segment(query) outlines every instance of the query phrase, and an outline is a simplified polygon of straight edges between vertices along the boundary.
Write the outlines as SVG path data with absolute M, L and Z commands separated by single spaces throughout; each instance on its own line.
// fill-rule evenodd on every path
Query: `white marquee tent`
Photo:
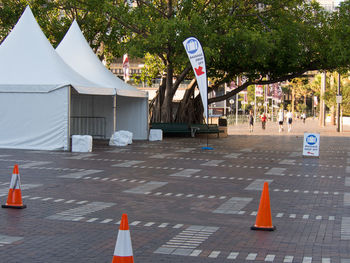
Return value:
M 104 98 L 106 104 L 116 108 L 115 115 L 114 129 L 109 125 L 107 125 L 108 130 L 123 130 L 132 131 L 134 139 L 147 139 L 148 135 L 148 94 L 133 87 L 127 84 L 117 77 L 104 66 L 95 54 L 84 37 L 76 21 L 74 21 L 63 39 L 56 49 L 57 52 L 68 65 L 85 78 L 102 86 L 116 89 L 116 94 L 114 103 L 107 98 Z M 75 125 L 71 125 L 78 128 L 83 124 L 79 119 L 84 120 L 83 116 L 88 116 L 93 114 L 92 109 L 87 107 L 85 103 L 89 103 L 94 98 L 91 96 L 72 96 L 73 103 L 72 112 L 72 116 L 78 119 Z M 112 124 L 111 121 L 106 124 Z
M 0 148 L 56 150 L 60 149 L 69 150 L 70 146 L 70 126 L 71 108 L 75 108 L 71 101 L 71 95 L 75 94 L 83 96 L 88 95 L 96 97 L 92 104 L 86 106 L 99 109 L 99 115 L 107 119 L 113 114 L 108 105 L 104 105 L 104 98 L 109 97 L 112 102 L 116 93 L 114 89 L 88 80 L 69 67 L 55 51 L 39 27 L 29 7 L 28 6 L 14 28 L 0 46 Z

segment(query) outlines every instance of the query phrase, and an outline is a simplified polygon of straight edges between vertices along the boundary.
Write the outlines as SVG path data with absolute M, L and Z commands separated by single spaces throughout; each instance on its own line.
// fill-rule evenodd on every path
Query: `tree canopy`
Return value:
M 339 12 L 329 13 L 321 9 L 316 2 L 293 0 L 160 0 L 47 0 L 26 1 L 22 0 L 0 0 L 0 39 L 6 35 L 18 19 L 26 4 L 30 5 L 44 31 L 54 46 L 59 43 L 73 19 L 77 19 L 87 39 L 96 52 L 98 48 L 103 58 L 119 57 L 126 52 L 132 57 L 142 57 L 153 56 L 161 61 L 164 70 L 159 72 L 163 80 L 156 99 L 152 105 L 154 121 L 170 122 L 177 120 L 200 121 L 202 114 L 199 97 L 193 98 L 194 83 L 188 90 L 176 113 L 173 112 L 173 97 L 180 83 L 186 78 L 193 78 L 193 74 L 182 43 L 188 36 L 194 36 L 201 41 L 206 56 L 208 75 L 212 84 L 210 88 L 215 88 L 234 79 L 243 74 L 248 80 L 236 89 L 223 96 L 211 98 L 209 103 L 227 99 L 252 84 L 267 84 L 291 79 L 297 77 L 310 70 L 326 70 L 347 69 L 350 61 L 350 11 L 350 4 L 348 0 L 341 5 Z

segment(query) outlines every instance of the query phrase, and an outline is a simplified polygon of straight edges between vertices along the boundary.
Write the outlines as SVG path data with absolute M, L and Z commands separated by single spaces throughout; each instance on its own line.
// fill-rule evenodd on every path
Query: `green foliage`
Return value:
M 307 111 L 307 106 L 304 104 L 297 104 L 296 107 L 297 112 L 302 113 Z
M 152 86 L 152 80 L 153 80 L 160 75 L 162 75 L 162 73 L 165 69 L 164 63 L 159 58 L 148 53 L 147 53 L 144 58 L 144 66 L 141 71 L 141 74 L 139 79 L 137 79 L 136 83 L 145 82 L 146 82 L 148 86 Z M 136 77 L 133 78 L 136 79 Z
M 27 5 L 27 1 L 26 1 L 1 0 L 3 1 L 0 1 L 0 44 L 2 41 L 7 35 L 15 24 Z
M 350 75 L 348 74 L 347 74 L 343 76 L 341 83 L 341 91 L 343 98 L 342 104 L 343 114 L 349 116 L 350 114 Z
M 329 108 L 336 105 L 336 98 L 338 82 L 338 73 L 336 72 L 329 72 L 327 73 L 326 82 L 326 91 L 324 95 L 325 105 Z M 313 80 L 312 80 L 308 86 L 312 91 L 314 95 L 319 97 L 320 99 L 321 79 L 321 74 L 317 74 Z M 342 90 L 343 88 L 343 82 L 341 81 Z
M 82 1 L 78 0 L 33 0 L 29 1 L 21 0 L 16 1 L 10 0 L 2 0 L 0 7 L 0 41 L 2 41 L 14 26 L 28 4 L 31 8 L 34 15 L 45 34 L 55 48 L 63 38 L 73 20 L 76 19 L 83 32 L 85 37 L 95 52 L 100 51 L 100 59 L 106 58 L 111 60 L 116 56 L 120 56 L 125 52 L 119 44 L 123 33 L 125 32 L 121 28 L 112 18 L 107 16 L 103 10 L 104 2 L 113 2 L 109 1 L 86 0 Z
M 120 0 L 47 0 L 25 1 L 3 0 L 0 10 L 0 37 L 3 38 L 17 21 L 26 4 L 30 5 L 44 31 L 55 47 L 59 43 L 73 19 L 77 20 L 90 44 L 95 51 L 103 45 L 102 53 L 107 57 L 118 57 L 127 52 L 133 57 L 144 57 L 148 53 L 163 60 L 164 66 L 171 65 L 177 74 L 181 73 L 188 62 L 182 43 L 185 38 L 195 35 L 202 43 L 206 54 L 209 77 L 216 78 L 217 82 L 228 81 L 243 73 L 251 80 L 258 79 L 260 75 L 268 75 L 272 79 L 309 69 L 332 69 L 348 64 L 350 53 L 350 40 L 345 45 L 336 39 L 349 39 L 350 34 L 349 3 L 343 3 L 339 14 L 329 14 L 321 10 L 316 3 L 308 4 L 295 0 L 269 0 L 261 1 L 265 6 L 259 9 L 254 0 L 196 1 L 183 0 L 173 1 L 135 1 L 140 5 L 133 7 Z
M 182 43 L 188 36 L 195 36 L 201 41 L 206 55 L 208 77 L 215 81 L 212 86 L 217 86 L 224 82 L 228 83 L 237 76 L 246 75 L 250 84 L 266 82 L 260 76 L 269 76 L 269 81 L 283 81 L 300 75 L 309 70 L 342 70 L 346 72 L 350 65 L 350 1 L 343 2 L 338 12 L 330 13 L 323 11 L 315 1 L 287 0 L 263 0 L 258 8 L 256 0 L 196 0 L 170 0 L 134 1 L 139 5 L 133 6 L 122 0 L 2 0 L 0 6 L 0 41 L 5 37 L 16 22 L 27 4 L 30 5 L 40 25 L 51 42 L 55 47 L 60 42 L 72 21 L 76 19 L 89 43 L 95 52 L 99 51 L 99 57 L 110 61 L 115 57 L 120 57 L 127 52 L 131 57 L 146 58 L 146 63 L 140 79 L 149 82 L 154 76 L 161 75 L 172 80 L 173 76 L 180 79 L 194 77 L 192 70 L 187 73 L 186 69 L 189 63 Z M 171 101 L 176 89 L 171 81 L 167 81 L 165 101 Z M 236 93 L 232 92 L 223 97 L 211 99 L 212 102 L 228 98 Z M 304 85 L 310 92 L 314 85 Z M 331 92 L 327 101 L 331 102 Z M 164 107 L 172 107 L 165 102 Z

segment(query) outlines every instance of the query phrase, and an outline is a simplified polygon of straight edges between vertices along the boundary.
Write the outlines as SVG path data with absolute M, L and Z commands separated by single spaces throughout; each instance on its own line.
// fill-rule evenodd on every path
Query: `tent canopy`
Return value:
M 27 7 L 16 25 L 0 46 L 0 146 L 4 148 L 50 150 L 69 150 L 72 99 L 71 86 L 77 91 L 76 97 L 91 97 L 95 100 L 104 100 L 95 102 L 96 108 L 102 109 L 97 113 L 107 121 L 112 114 L 112 105 L 108 112 L 102 107 L 107 99 L 111 102 L 116 93 L 115 89 L 92 82 L 80 75 L 66 64 L 51 45 L 41 30 L 29 7 Z M 109 95 L 107 96 L 93 96 L 95 95 Z
M 109 87 L 115 89 L 117 95 L 112 106 L 114 115 L 113 120 L 114 130 L 123 130 L 132 131 L 134 139 L 141 139 L 143 140 L 148 138 L 148 93 L 139 90 L 124 82 L 107 69 L 101 62 L 95 54 L 84 37 L 76 21 L 74 21 L 64 38 L 56 49 L 57 53 L 62 57 L 64 61 L 76 71 L 87 79 L 100 85 Z M 94 113 L 86 105 L 86 99 L 79 97 L 72 97 L 73 104 L 72 115 L 79 117 L 93 114 L 97 115 L 97 110 L 101 110 L 101 107 L 94 107 Z M 107 126 L 111 123 L 107 122 Z
M 107 69 L 101 62 L 95 54 L 86 40 L 79 27 L 76 21 L 74 20 L 70 28 L 61 42 L 56 49 L 57 53 L 62 57 L 64 61 L 76 71 L 87 79 L 98 84 L 106 87 L 115 88 L 117 95 L 122 96 L 148 98 L 148 93 L 139 90 L 124 82 Z
M 112 95 L 115 94 L 115 90 L 107 86 L 100 85 L 88 80 L 69 67 L 56 52 L 49 42 L 40 28 L 32 13 L 28 5 L 21 17 L 13 29 L 0 46 L 0 92 L 49 92 L 62 87 L 69 85 L 73 86 L 79 93 L 86 94 Z

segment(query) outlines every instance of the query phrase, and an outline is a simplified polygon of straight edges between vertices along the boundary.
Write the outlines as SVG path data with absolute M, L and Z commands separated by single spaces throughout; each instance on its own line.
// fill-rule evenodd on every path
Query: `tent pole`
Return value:
M 68 133 L 67 136 L 68 136 L 67 139 L 67 149 L 68 151 L 72 150 L 69 148 L 71 148 L 70 141 L 70 136 L 71 120 L 71 86 L 68 86 L 68 115 L 67 113 L 68 119 L 68 123 L 67 127 L 68 125 L 67 132 Z
M 113 133 L 116 132 L 116 109 L 117 103 L 116 99 L 117 95 L 116 93 L 113 98 Z
M 208 109 L 209 105 L 207 105 L 207 118 L 206 123 L 207 121 L 207 128 L 209 132 L 209 120 L 208 116 L 209 112 Z M 206 138 L 207 136 L 207 148 L 209 148 L 208 142 L 209 140 L 208 135 L 209 137 L 208 132 Z
M 147 98 L 145 98 L 146 110 L 145 115 L 146 113 L 146 117 L 145 119 L 147 120 L 146 129 L 146 139 L 149 139 L 149 129 L 150 117 L 148 113 L 149 113 L 149 100 L 148 102 L 149 95 L 147 91 Z

